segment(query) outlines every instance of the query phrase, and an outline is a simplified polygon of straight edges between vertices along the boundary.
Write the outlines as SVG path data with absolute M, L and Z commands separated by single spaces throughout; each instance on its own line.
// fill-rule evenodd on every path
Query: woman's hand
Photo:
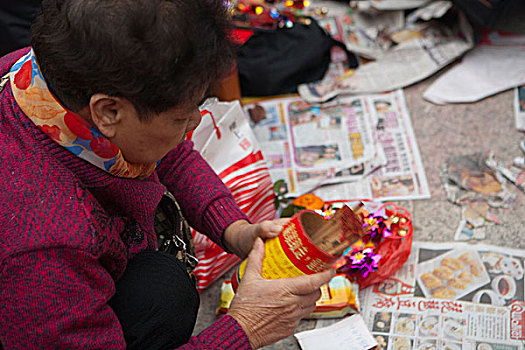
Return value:
M 246 258 L 251 250 L 257 237 L 264 239 L 272 238 L 278 236 L 282 230 L 284 225 L 291 219 L 289 217 L 276 220 L 268 220 L 255 224 L 251 224 L 244 220 L 237 221 L 228 226 L 225 231 L 223 237 L 223 242 L 226 248 L 238 256 L 242 259 Z
M 335 273 L 333 269 L 313 275 L 305 275 L 292 278 L 273 280 L 266 280 L 261 276 L 262 262 L 264 255 L 264 245 L 261 239 L 256 240 L 248 258 L 246 269 L 236 294 L 229 309 L 228 314 L 237 320 L 247 335 L 253 347 L 257 348 L 271 344 L 292 334 L 300 320 L 310 314 L 315 308 L 315 303 L 321 296 L 320 288 L 323 284 L 328 283 Z

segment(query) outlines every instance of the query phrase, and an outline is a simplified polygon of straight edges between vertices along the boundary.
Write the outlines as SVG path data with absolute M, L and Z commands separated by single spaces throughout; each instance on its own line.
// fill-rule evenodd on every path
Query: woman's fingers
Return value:
M 292 294 L 298 295 L 302 295 L 309 294 L 317 290 L 324 284 L 328 283 L 335 274 L 335 270 L 331 269 L 312 275 L 305 275 L 291 278 L 287 280 L 289 282 L 288 289 Z
M 258 224 L 258 229 L 256 235 L 262 238 L 270 238 L 278 236 L 281 232 L 285 224 L 287 224 L 290 220 L 290 218 L 283 218 L 275 220 L 269 220 L 263 221 Z
M 273 221 L 267 220 L 259 223 L 258 228 L 256 235 L 259 237 L 264 238 L 270 238 L 278 236 L 281 231 L 282 231 L 283 227 L 283 225 L 277 221 Z
M 264 248 L 264 244 L 260 238 L 256 238 L 252 249 L 249 254 L 247 259 L 247 263 L 245 273 L 243 279 L 249 276 L 261 276 L 262 270 L 262 263 L 264 256 L 265 252 Z
M 291 219 L 292 218 L 281 218 L 274 221 L 280 224 L 280 225 L 284 225 L 288 223 Z

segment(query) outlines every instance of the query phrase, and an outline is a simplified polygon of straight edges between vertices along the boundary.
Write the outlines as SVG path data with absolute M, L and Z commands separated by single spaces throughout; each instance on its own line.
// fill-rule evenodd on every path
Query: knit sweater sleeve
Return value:
M 236 203 L 230 191 L 218 176 L 197 151 L 193 149 L 193 142 L 185 141 L 165 156 L 156 169 L 161 181 L 176 198 L 189 224 L 198 231 L 206 235 L 224 249 L 221 239 L 225 229 L 232 223 L 241 219 L 248 220 L 247 216 L 242 212 Z
M 43 349 L 125 349 L 125 343 L 119 321 L 107 303 L 114 292 L 114 281 L 105 268 L 97 260 L 83 250 L 67 248 L 50 248 L 22 253 L 5 260 L 0 276 L 0 318 L 4 325 L 0 331 L 0 340 L 5 349 L 30 349 L 36 347 Z
M 31 349 L 37 344 L 39 349 L 125 349 L 126 345 L 118 319 L 107 303 L 114 293 L 114 281 L 105 268 L 89 254 L 81 250 L 68 248 L 52 248 L 24 253 L 8 259 L 1 272 L 0 315 L 4 325 L 0 330 L 0 342 L 5 349 Z M 250 342 L 238 323 L 228 315 L 217 321 L 196 337 L 192 337 L 181 349 L 251 349 Z
M 247 349 L 252 349 L 251 345 L 247 336 L 237 321 L 233 317 L 226 315 L 221 318 L 209 327 L 202 331 L 198 336 L 190 338 L 189 342 L 177 349 L 183 350 L 200 349 L 234 349 L 238 350 Z

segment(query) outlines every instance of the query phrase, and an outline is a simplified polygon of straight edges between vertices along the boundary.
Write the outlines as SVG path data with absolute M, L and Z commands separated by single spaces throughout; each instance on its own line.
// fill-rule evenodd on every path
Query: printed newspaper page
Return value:
M 244 106 L 246 113 L 249 118 L 266 160 L 269 164 L 270 172 L 273 182 L 283 178 L 287 184 L 290 196 L 294 196 L 313 191 L 326 201 L 346 200 L 360 198 L 370 198 L 378 200 L 409 199 L 429 198 L 430 194 L 419 152 L 406 107 L 402 90 L 392 93 L 364 96 L 345 97 L 324 105 L 311 105 L 298 98 L 276 99 L 261 101 Z
M 480 244 L 474 245 L 459 243 L 430 243 L 414 242 L 412 253 L 405 265 L 387 280 L 377 285 L 369 287 L 361 292 L 361 300 L 364 318 L 379 343 L 385 349 L 399 349 L 401 345 L 409 345 L 408 349 L 423 346 L 422 340 L 430 342 L 423 348 L 492 350 L 499 349 L 523 349 L 525 314 L 523 271 L 525 251 Z
M 376 126 L 374 134 L 381 146 L 387 161 L 386 165 L 374 164 L 373 161 L 381 161 L 381 157 L 376 157 L 368 164 L 363 165 L 363 172 L 372 169 L 377 169 L 368 175 L 360 178 L 344 178 L 344 172 L 338 173 L 334 178 L 324 183 L 337 182 L 339 176 L 347 182 L 322 186 L 313 192 L 326 201 L 338 201 L 361 198 L 370 198 L 376 200 L 407 200 L 429 198 L 430 193 L 420 154 L 404 98 L 402 89 L 391 93 L 354 97 L 347 97 L 343 100 L 347 99 L 357 101 L 363 106 L 363 110 L 370 122 Z
M 525 251 L 480 244 L 414 242 L 411 256 L 405 265 L 385 281 L 360 292 L 363 318 L 378 342 L 381 349 L 441 349 L 474 350 L 523 349 L 525 314 L 523 266 L 525 257 Z
M 482 244 L 471 244 L 459 242 L 436 243 L 432 242 L 414 242 L 411 254 L 407 262 L 389 278 L 384 282 L 361 291 L 361 301 L 365 303 L 372 303 L 374 298 L 379 295 L 403 296 L 401 295 L 456 300 L 490 304 L 496 306 L 508 306 L 517 301 L 523 301 L 525 296 L 524 266 L 525 258 L 525 250 L 521 250 Z
M 294 196 L 310 191 L 326 179 L 330 178 L 343 171 L 353 174 L 361 171 L 363 163 L 370 162 L 379 152 L 373 137 L 374 125 L 365 113 L 360 99 L 349 101 L 345 104 L 333 104 L 325 106 L 310 105 L 299 98 L 288 98 L 261 101 L 245 106 L 245 111 L 251 122 L 256 137 L 260 143 L 263 154 L 269 164 L 270 172 L 273 182 L 283 178 L 288 185 L 289 195 Z

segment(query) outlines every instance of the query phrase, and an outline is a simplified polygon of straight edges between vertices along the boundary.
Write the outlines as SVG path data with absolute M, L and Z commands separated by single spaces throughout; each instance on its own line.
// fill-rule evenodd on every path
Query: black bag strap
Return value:
M 166 190 L 157 208 L 154 222 L 158 245 L 158 250 L 168 253 L 177 257 L 186 267 L 188 274 L 193 278 L 193 272 L 199 260 L 195 257 L 195 251 L 190 228 L 183 215 L 182 211 L 175 198 L 169 191 Z

